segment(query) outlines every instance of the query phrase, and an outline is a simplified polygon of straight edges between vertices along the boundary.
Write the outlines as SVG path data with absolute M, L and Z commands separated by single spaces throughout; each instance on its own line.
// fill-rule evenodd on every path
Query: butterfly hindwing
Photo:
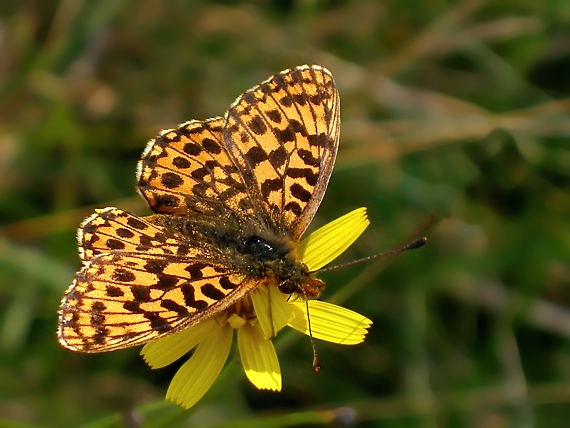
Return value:
M 228 271 L 226 267 L 174 256 L 164 256 L 127 252 L 116 252 L 96 256 L 78 273 L 75 280 L 62 301 L 58 334 L 61 345 L 71 350 L 85 352 L 102 352 L 145 343 L 152 339 L 174 332 L 198 322 L 223 310 L 250 291 L 253 285 L 238 273 Z
M 184 255 L 196 257 L 201 254 L 200 247 L 182 247 L 179 241 L 163 228 L 153 224 L 144 218 L 140 218 L 114 207 L 107 207 L 96 212 L 83 221 L 77 233 L 77 237 L 80 257 L 85 263 L 98 255 L 115 251 L 122 251 L 133 252 L 138 251 L 156 255 Z M 183 250 L 184 254 L 179 253 Z

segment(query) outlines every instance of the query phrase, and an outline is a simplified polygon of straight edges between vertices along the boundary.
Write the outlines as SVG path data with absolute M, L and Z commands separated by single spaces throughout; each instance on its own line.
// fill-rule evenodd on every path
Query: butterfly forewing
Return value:
M 180 214 L 199 213 L 219 216 L 220 211 L 232 212 L 243 217 L 253 217 L 253 208 L 241 176 L 222 143 L 221 131 L 225 121 L 221 118 L 214 118 L 206 121 L 190 121 L 174 129 L 163 131 L 158 138 L 149 142 L 138 167 L 138 189 L 155 212 Z
M 331 174 L 338 147 L 339 120 L 339 97 L 332 76 L 329 71 L 318 66 L 306 66 L 291 70 L 286 70 L 240 96 L 226 114 L 227 122 L 222 132 L 223 140 L 242 174 L 249 193 L 258 211 L 264 213 L 266 220 L 279 230 L 286 230 L 295 241 L 301 236 L 312 219 L 322 199 Z
M 188 122 L 165 132 L 147 145 L 137 170 L 138 189 L 156 215 L 140 218 L 114 208 L 99 210 L 83 222 L 78 232 L 78 241 L 83 267 L 64 296 L 60 309 L 58 336 L 62 346 L 75 351 L 102 352 L 137 345 L 179 330 L 221 312 L 263 283 L 277 286 L 274 276 L 262 277 L 267 255 L 254 256 L 266 245 L 274 255 L 280 242 L 296 243 L 310 222 L 324 195 L 337 152 L 339 120 L 339 98 L 330 72 L 318 66 L 304 66 L 291 70 L 286 70 L 248 91 L 237 99 L 223 118 Z M 285 271 L 286 277 L 297 272 Z M 288 252 L 295 248 L 281 246 Z

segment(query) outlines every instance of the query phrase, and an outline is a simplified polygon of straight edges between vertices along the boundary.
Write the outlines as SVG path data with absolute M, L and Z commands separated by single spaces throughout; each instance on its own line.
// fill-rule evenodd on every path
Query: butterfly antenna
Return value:
M 423 246 L 427 241 L 427 237 L 423 237 L 418 239 L 417 239 L 411 243 L 400 248 L 385 252 L 379 253 L 359 259 L 338 265 L 330 267 L 319 269 L 318 272 L 325 272 L 347 267 L 381 257 L 386 256 L 398 254 L 411 250 L 419 248 Z
M 308 327 L 310 340 L 312 348 L 313 354 L 313 369 L 315 373 L 319 373 L 321 370 L 321 364 L 318 355 L 315 343 L 312 332 L 311 323 L 309 312 L 309 303 L 308 305 L 309 300 L 306 295 L 305 290 L 301 289 L 305 297 L 307 320 Z

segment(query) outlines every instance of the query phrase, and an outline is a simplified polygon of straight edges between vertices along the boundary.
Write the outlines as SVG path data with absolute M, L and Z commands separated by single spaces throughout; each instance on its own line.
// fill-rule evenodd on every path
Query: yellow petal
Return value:
M 293 317 L 292 307 L 287 302 L 284 294 L 280 292 L 278 288 L 274 286 L 267 287 L 262 285 L 250 293 L 256 316 L 263 332 L 265 337 L 269 339 L 273 338 Z M 271 321 L 273 321 L 273 329 L 271 326 Z
M 156 340 L 145 345 L 142 349 L 140 353 L 147 364 L 153 369 L 164 367 L 170 364 L 178 359 L 195 347 L 198 343 L 207 337 L 211 331 L 217 327 L 217 322 L 213 317 L 207 320 L 166 337 Z
M 370 223 L 366 214 L 366 208 L 359 208 L 345 215 L 322 227 L 308 236 L 299 244 L 298 251 L 299 257 L 307 266 L 311 272 L 318 270 L 332 261 L 348 248 L 362 233 Z
M 279 363 L 274 347 L 271 341 L 265 338 L 262 330 L 259 324 L 253 324 L 247 323 L 238 329 L 238 345 L 240 356 L 246 375 L 253 385 L 260 389 L 280 391 L 282 386 L 282 381 Z
M 315 300 L 309 300 L 309 313 L 313 338 L 346 345 L 352 345 L 360 343 L 364 340 L 368 328 L 372 325 L 372 321 L 362 315 L 348 309 L 326 302 Z M 307 319 L 307 313 L 304 299 L 297 299 L 289 302 L 293 308 L 296 317 L 287 325 L 305 334 L 309 334 Z
M 220 325 L 216 323 L 215 329 L 211 330 L 207 338 L 200 342 L 191 358 L 184 364 L 183 364 L 174 377 L 169 387 L 166 395 L 166 399 L 173 401 L 186 408 L 190 408 L 204 396 L 220 373 L 227 359 L 232 343 L 233 330 L 228 324 Z

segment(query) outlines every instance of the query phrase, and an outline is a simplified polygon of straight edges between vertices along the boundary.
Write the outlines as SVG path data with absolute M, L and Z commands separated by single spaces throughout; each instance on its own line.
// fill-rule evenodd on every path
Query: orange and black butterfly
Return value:
M 191 326 L 228 308 L 261 284 L 278 287 L 283 293 L 296 293 L 308 297 L 318 296 L 324 284 L 297 258 L 296 248 L 322 200 L 334 165 L 339 139 L 339 97 L 331 72 L 316 65 L 285 70 L 239 96 L 223 117 L 185 123 L 174 129 L 164 131 L 146 147 L 137 170 L 138 190 L 155 214 L 141 218 L 115 208 L 104 208 L 83 221 L 77 235 L 82 268 L 65 294 L 60 307 L 58 338 L 62 347 L 81 352 L 103 352 L 141 344 Z

